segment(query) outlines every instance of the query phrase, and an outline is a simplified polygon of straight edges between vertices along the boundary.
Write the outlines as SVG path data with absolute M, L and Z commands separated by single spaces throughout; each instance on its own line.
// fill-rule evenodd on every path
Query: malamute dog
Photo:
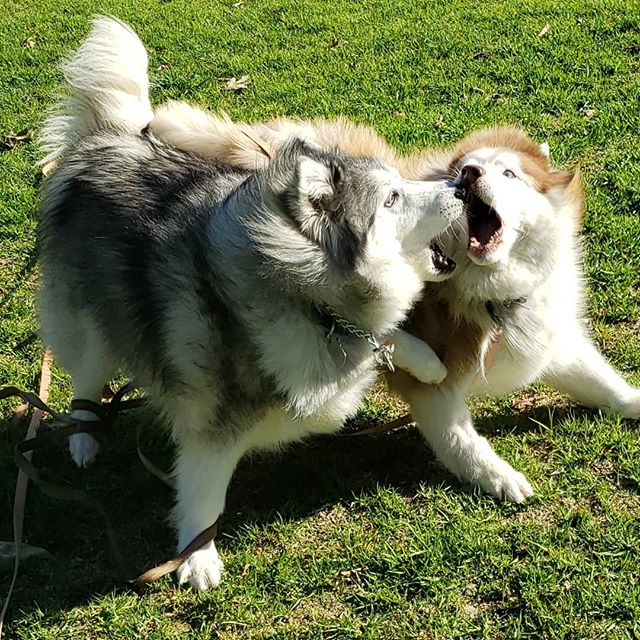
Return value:
M 464 482 L 477 485 L 498 498 L 521 502 L 534 492 L 527 479 L 496 454 L 488 442 L 475 431 L 465 398 L 478 394 L 501 395 L 541 379 L 581 403 L 630 418 L 640 418 L 640 389 L 631 387 L 604 359 L 589 336 L 585 319 L 579 233 L 583 211 L 583 195 L 578 173 L 552 169 L 547 145 L 538 145 L 515 127 L 495 127 L 475 132 L 451 149 L 400 156 L 369 128 L 342 120 L 309 122 L 279 119 L 263 124 L 234 123 L 226 117 L 213 116 L 183 103 L 170 103 L 159 109 L 148 128 L 168 144 L 203 155 L 220 157 L 239 167 L 253 170 L 266 162 L 266 157 L 293 134 L 356 155 L 374 155 L 397 167 L 405 178 L 416 180 L 452 178 L 468 208 L 465 223 L 453 226 L 437 240 L 441 250 L 458 264 L 450 280 L 427 284 L 423 298 L 410 315 L 406 330 L 430 344 L 449 371 L 441 384 L 425 384 L 415 379 L 422 358 L 430 358 L 426 347 L 404 355 L 402 334 L 395 341 L 399 361 L 411 361 L 413 377 L 398 371 L 388 376 L 392 387 L 409 405 L 415 421 L 442 463 Z
M 146 52 L 129 27 L 110 19 L 98 19 L 90 36 L 65 69 L 71 97 L 45 126 L 43 137 L 52 155 L 61 157 L 56 171 L 45 181 L 40 226 L 42 281 L 40 307 L 43 338 L 72 377 L 75 397 L 99 402 L 104 383 L 121 367 L 128 371 L 170 428 L 178 450 L 176 466 L 178 549 L 182 549 L 200 532 L 217 519 L 223 508 L 227 486 L 238 459 L 249 449 L 274 448 L 312 433 L 334 432 L 355 411 L 375 375 L 376 358 L 389 353 L 381 339 L 402 322 L 434 268 L 429 242 L 462 214 L 464 205 L 448 181 L 415 182 L 401 178 L 397 170 L 372 157 L 353 157 L 293 138 L 280 147 L 274 159 L 256 171 L 234 168 L 217 159 L 175 150 L 141 129 L 153 118 L 147 97 Z M 179 580 L 201 589 L 218 585 L 222 566 L 213 542 L 191 555 L 178 570 Z M 79 434 L 70 443 L 74 459 L 82 466 L 97 452 L 94 439 Z M 76 414 L 77 418 L 96 419 L 89 411 Z

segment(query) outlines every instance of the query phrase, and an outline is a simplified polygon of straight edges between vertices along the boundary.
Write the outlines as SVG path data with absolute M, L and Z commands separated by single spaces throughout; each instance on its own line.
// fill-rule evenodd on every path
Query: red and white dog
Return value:
M 226 162 L 247 168 L 261 166 L 290 135 L 298 135 L 324 146 L 340 148 L 349 154 L 380 157 L 399 168 L 404 177 L 412 179 L 453 178 L 469 207 L 466 225 L 451 229 L 438 240 L 439 249 L 458 264 L 451 278 L 437 283 L 427 283 L 422 301 L 417 305 L 406 328 L 411 335 L 420 338 L 433 349 L 449 373 L 439 384 L 438 362 L 426 344 L 416 350 L 416 341 L 401 333 L 395 336 L 397 364 L 413 375 L 399 371 L 389 375 L 390 386 L 408 403 L 416 423 L 442 463 L 462 481 L 477 485 L 498 498 L 520 502 L 534 493 L 526 478 L 495 453 L 488 441 L 476 432 L 466 401 L 472 395 L 502 395 L 541 379 L 585 406 L 597 407 L 630 418 L 640 418 L 640 390 L 631 386 L 605 360 L 589 337 L 585 319 L 579 232 L 585 203 L 578 173 L 551 168 L 548 146 L 535 144 L 523 131 L 509 126 L 477 130 L 451 149 L 400 156 L 372 129 L 342 120 L 303 121 L 280 119 L 261 124 L 236 123 L 175 101 L 158 109 L 148 129 L 165 142 L 199 154 L 215 155 Z

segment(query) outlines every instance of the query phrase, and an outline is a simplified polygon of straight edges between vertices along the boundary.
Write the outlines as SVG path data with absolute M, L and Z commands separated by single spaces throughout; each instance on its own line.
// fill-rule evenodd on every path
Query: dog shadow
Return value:
M 353 436 L 343 435 L 316 437 L 289 447 L 284 452 L 250 456 L 241 462 L 230 485 L 225 513 L 219 522 L 228 548 L 237 546 L 233 531 L 247 524 L 267 524 L 275 520 L 296 521 L 335 504 L 377 492 L 382 485 L 411 497 L 424 486 L 451 486 L 460 491 L 468 491 L 436 460 L 416 428 L 405 428 L 391 433 L 373 436 Z M 153 418 L 142 410 L 121 420 L 117 428 L 117 437 L 104 448 L 94 466 L 88 469 L 76 469 L 70 459 L 64 442 L 45 454 L 36 451 L 35 462 L 55 484 L 76 486 L 99 499 L 105 507 L 129 557 L 138 559 L 141 570 L 174 555 L 174 535 L 167 518 L 173 503 L 173 493 L 144 469 L 136 456 L 135 423 L 141 417 L 145 426 L 143 441 L 145 453 L 161 467 L 169 470 L 173 454 L 172 446 L 151 427 Z M 85 604 L 99 594 L 129 592 L 138 588 L 116 582 L 103 519 L 96 513 L 69 503 L 49 500 L 31 487 L 25 519 L 27 542 L 44 547 L 54 555 L 46 562 L 26 562 L 22 570 L 10 611 L 27 613 L 35 608 L 45 611 L 62 610 Z M 477 424 L 485 433 L 543 431 L 549 409 L 534 409 L 501 417 L 498 421 L 481 418 Z M 0 574 L 0 589 L 8 589 L 9 573 Z M 8 539 L 9 528 L 2 526 L 0 538 Z

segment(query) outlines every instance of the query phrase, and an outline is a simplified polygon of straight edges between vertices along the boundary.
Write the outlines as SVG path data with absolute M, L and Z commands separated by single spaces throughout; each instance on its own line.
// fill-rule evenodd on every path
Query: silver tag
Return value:
M 380 343 L 376 340 L 372 341 L 373 347 L 372 351 L 375 361 L 379 364 L 385 365 L 392 372 L 396 371 L 393 364 L 393 354 L 395 349 L 395 345 L 391 343 Z

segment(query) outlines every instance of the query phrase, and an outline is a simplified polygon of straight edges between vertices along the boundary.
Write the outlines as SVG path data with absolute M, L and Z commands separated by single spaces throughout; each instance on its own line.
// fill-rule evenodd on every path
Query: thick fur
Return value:
M 146 50 L 136 35 L 127 25 L 112 18 L 99 17 L 93 20 L 92 35 L 63 66 L 68 89 L 68 97 L 52 111 L 40 137 L 40 144 L 45 154 L 43 164 L 59 158 L 85 136 L 97 130 L 137 133 L 154 118 L 149 99 L 148 62 Z
M 75 100 L 69 104 L 63 133 L 56 118 L 45 127 L 44 140 L 58 139 L 59 166 L 45 182 L 39 232 L 42 273 L 40 307 L 43 338 L 73 378 L 75 397 L 98 401 L 103 385 L 120 366 L 147 390 L 150 403 L 167 424 L 179 450 L 176 464 L 178 548 L 182 548 L 222 513 L 228 481 L 239 458 L 248 450 L 277 447 L 310 434 L 335 431 L 357 409 L 376 372 L 371 345 L 362 337 L 338 332 L 328 337 L 326 306 L 354 325 L 383 336 L 398 326 L 419 296 L 425 275 L 425 242 L 441 233 L 464 209 L 445 182 L 409 182 L 378 159 L 352 157 L 292 138 L 282 145 L 274 159 L 255 172 L 231 167 L 228 163 L 170 147 L 147 132 L 140 132 L 140 100 L 120 101 L 140 81 L 146 61 L 141 55 L 127 66 L 106 45 L 105 34 L 135 50 L 132 31 L 119 23 L 101 19 L 69 65 Z M 218 585 L 222 566 L 213 542 L 190 557 L 178 570 L 179 579 L 201 589 Z M 79 465 L 87 464 L 98 450 L 93 439 L 83 436 L 71 440 L 71 452 Z M 93 418 L 87 411 L 77 417 Z
M 443 464 L 463 481 L 478 485 L 496 497 L 519 502 L 533 494 L 529 481 L 495 453 L 488 442 L 475 431 L 465 399 L 474 394 L 500 395 L 542 379 L 582 404 L 631 418 L 640 418 L 640 390 L 631 386 L 604 359 L 589 336 L 585 318 L 579 230 L 583 212 L 583 196 L 578 172 L 557 171 L 550 166 L 548 145 L 538 145 L 515 127 L 495 127 L 473 133 L 452 149 L 399 156 L 371 129 L 342 120 L 306 122 L 280 119 L 252 126 L 255 134 L 272 152 L 291 133 L 324 145 L 345 149 L 354 155 L 376 154 L 397 167 L 406 179 L 452 178 L 462 187 L 465 167 L 480 167 L 481 178 L 473 185 L 474 194 L 502 219 L 501 240 L 492 250 L 473 251 L 469 225 L 455 226 L 439 241 L 458 266 L 450 280 L 428 284 L 423 298 L 411 315 L 406 329 L 432 346 L 449 371 L 441 385 L 423 384 L 401 370 L 389 376 L 391 386 L 409 405 L 417 424 Z M 246 135 L 233 151 L 234 164 L 248 168 L 262 165 L 265 155 Z M 181 131 L 189 130 L 189 114 L 175 105 L 157 110 L 165 132 L 171 130 L 169 119 L 174 116 Z M 188 147 L 207 156 L 216 148 L 194 134 Z M 398 340 L 398 360 L 415 366 L 415 354 L 403 352 L 404 340 Z

